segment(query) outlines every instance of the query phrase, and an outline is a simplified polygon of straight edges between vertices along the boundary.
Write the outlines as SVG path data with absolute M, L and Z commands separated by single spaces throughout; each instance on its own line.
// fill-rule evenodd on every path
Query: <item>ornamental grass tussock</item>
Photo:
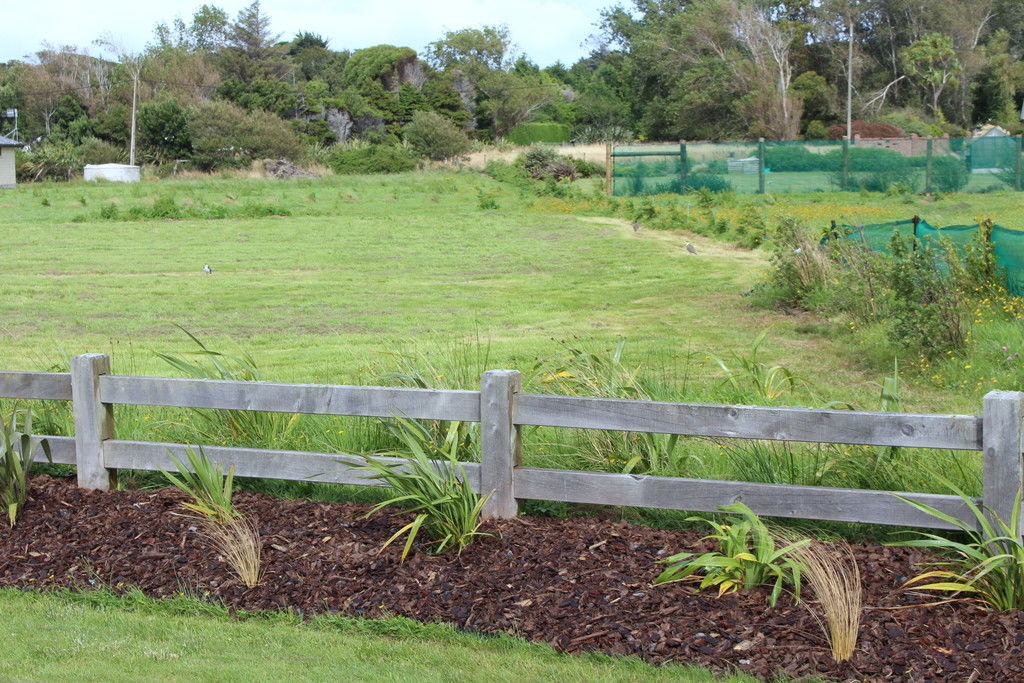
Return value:
M 235 509 L 232 501 L 234 469 L 231 465 L 225 473 L 220 465 L 214 464 L 200 447 L 198 452 L 186 447 L 188 467 L 171 455 L 170 459 L 178 474 L 161 471 L 168 482 L 189 496 L 193 501 L 183 503 L 184 507 L 197 514 L 196 520 L 202 537 L 208 540 L 242 583 L 251 588 L 259 584 L 262 573 L 262 543 L 256 522 L 246 518 Z

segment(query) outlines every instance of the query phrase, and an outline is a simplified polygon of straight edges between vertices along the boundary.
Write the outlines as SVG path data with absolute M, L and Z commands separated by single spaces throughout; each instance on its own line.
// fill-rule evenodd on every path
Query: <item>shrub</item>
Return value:
M 357 467 L 369 474 L 368 478 L 376 479 L 393 488 L 397 495 L 376 505 L 368 514 L 373 514 L 385 506 L 397 503 L 409 503 L 412 511 L 418 513 L 413 521 L 400 529 L 387 540 L 382 549 L 404 535 L 407 539 L 400 560 L 405 561 L 421 530 L 430 542 L 430 552 L 440 553 L 453 546 L 459 553 L 479 535 L 480 513 L 489 495 L 481 496 L 474 492 L 457 457 L 460 441 L 453 438 L 448 441 L 448 448 L 439 453 L 441 459 L 431 460 L 426 452 L 430 441 L 419 426 L 407 420 L 397 418 L 399 433 L 408 450 L 402 463 L 390 463 L 363 455 L 365 463 Z
M 571 179 L 575 177 L 575 167 L 572 162 L 551 148 L 538 145 L 531 147 L 517 158 L 516 163 L 520 166 L 534 179 L 541 180 L 552 178 L 557 179 L 567 178 Z
M 912 236 L 904 237 L 895 230 L 888 246 L 891 256 L 886 273 L 887 285 L 892 292 L 887 312 L 888 324 L 888 337 L 893 343 L 919 350 L 932 357 L 962 348 L 965 342 L 966 322 L 964 315 L 964 293 L 951 284 L 950 279 L 942 270 L 941 259 L 957 260 L 950 245 L 940 245 L 941 252 Z
M 327 156 L 328 165 L 337 173 L 343 175 L 376 174 L 401 173 L 414 170 L 417 166 L 417 161 L 411 153 L 400 147 L 389 145 L 369 145 L 367 146 L 338 146 L 331 149 Z
M 719 159 L 713 160 L 706 163 L 704 167 L 704 172 L 711 174 L 724 174 L 728 173 L 728 165 L 727 161 Z
M 969 181 L 970 175 L 965 163 L 955 156 L 943 155 L 933 157 L 931 169 L 932 185 L 933 189 L 942 192 L 957 192 L 963 189 Z
M 124 150 L 115 146 L 109 142 L 101 140 L 97 138 L 86 138 L 77 148 L 77 156 L 83 164 L 94 164 L 123 163 L 127 161 L 127 156 Z
M 775 606 L 784 586 L 791 585 L 798 600 L 800 595 L 801 565 L 791 554 L 811 542 L 805 539 L 777 548 L 775 536 L 753 511 L 742 502 L 718 506 L 721 511 L 733 514 L 725 524 L 697 517 L 687 518 L 693 521 L 705 521 L 715 531 L 704 538 L 717 542 L 718 550 L 702 554 L 680 553 L 661 561 L 670 566 L 654 580 L 655 585 L 684 580 L 703 573 L 699 589 L 717 585 L 719 595 L 743 589 L 748 590 L 761 585 L 772 584 L 769 601 L 770 606 Z
M 32 415 L 30 411 L 20 411 L 16 410 L 12 412 L 10 420 L 6 423 L 0 417 L 0 503 L 6 511 L 10 527 L 14 526 L 18 515 L 27 500 L 28 490 L 28 477 L 38 449 L 41 448 L 48 460 L 52 462 L 48 440 L 44 439 L 37 443 L 32 442 Z M 19 418 L 22 424 L 22 430 L 18 429 Z
M 492 160 L 487 163 L 484 169 L 485 174 L 498 181 L 520 186 L 526 185 L 531 179 L 529 175 L 522 166 L 501 160 Z
M 272 114 L 260 111 L 248 112 L 232 104 L 222 101 L 209 101 L 195 106 L 190 113 L 187 130 L 193 148 L 192 161 L 198 170 L 212 170 L 220 168 L 239 168 L 247 166 L 255 159 L 270 158 L 297 159 L 301 154 L 304 147 L 290 125 Z
M 513 128 L 506 137 L 509 141 L 517 145 L 525 146 L 540 142 L 555 143 L 566 142 L 570 140 L 570 127 L 565 124 L 549 122 L 535 122 L 531 123 L 522 123 Z
M 143 103 L 138 110 L 138 127 L 140 143 L 152 157 L 159 162 L 189 158 L 192 153 L 192 142 L 189 129 L 190 110 L 171 97 Z
M 410 122 L 403 129 L 404 138 L 419 155 L 437 161 L 461 157 L 470 150 L 471 143 L 466 134 L 448 119 L 434 112 L 426 111 L 417 111 Z
M 18 179 L 24 181 L 57 180 L 69 180 L 80 172 L 82 164 L 78 149 L 72 146 L 70 142 L 64 141 L 43 144 L 27 152 L 19 152 L 16 169 Z
M 733 189 L 731 183 L 723 176 L 711 173 L 695 172 L 687 174 L 685 188 L 682 190 L 695 191 L 705 190 L 714 193 L 722 193 L 729 192 Z M 679 181 L 675 180 L 671 186 L 675 187 L 679 187 Z
M 803 172 L 824 170 L 829 162 L 824 155 L 815 154 L 802 145 L 792 144 L 785 144 L 777 145 L 772 144 L 766 145 L 765 154 L 765 167 L 771 169 L 772 172 Z
M 586 178 L 605 175 L 605 168 L 603 164 L 597 163 L 574 157 L 568 157 L 569 161 L 574 165 L 576 176 Z
M 829 131 L 825 124 L 818 120 L 813 120 L 808 123 L 804 136 L 808 140 L 823 140 L 829 138 Z

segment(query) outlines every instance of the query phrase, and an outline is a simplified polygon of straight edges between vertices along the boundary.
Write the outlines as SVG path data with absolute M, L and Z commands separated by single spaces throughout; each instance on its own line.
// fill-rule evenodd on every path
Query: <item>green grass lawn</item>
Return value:
M 631 680 L 674 681 L 752 681 L 749 677 L 737 676 L 721 679 L 700 668 L 652 667 L 636 659 L 560 655 L 547 646 L 528 643 L 508 636 L 492 637 L 470 635 L 442 625 L 422 625 L 401 618 L 376 621 L 323 617 L 304 622 L 287 615 L 264 615 L 244 620 L 232 619 L 223 609 L 184 599 L 161 603 L 140 598 L 125 600 L 104 594 L 52 595 L 0 590 L 5 645 L 0 650 L 0 675 L 6 681 L 72 680 L 79 681 L 252 681 L 275 680 L 329 681 L 620 681 Z
M 251 350 L 270 380 L 316 382 L 364 382 L 398 350 L 435 357 L 455 353 L 467 342 L 489 345 L 488 366 L 529 370 L 539 360 L 563 354 L 565 341 L 606 349 L 625 337 L 628 361 L 672 368 L 696 352 L 744 352 L 758 330 L 771 329 L 764 353 L 818 386 L 823 399 L 862 400 L 873 393 L 863 383 L 877 378 L 877 365 L 851 363 L 831 340 L 800 333 L 807 321 L 752 309 L 742 296 L 761 275 L 767 256 L 684 235 L 644 230 L 634 233 L 624 220 L 577 216 L 587 203 L 528 197 L 477 174 L 432 172 L 391 177 L 336 177 L 296 182 L 214 178 L 121 185 L 84 183 L 24 185 L 0 195 L 5 257 L 0 263 L 0 364 L 7 369 L 44 369 L 77 352 L 113 352 L 115 371 L 168 374 L 150 351 L 186 351 L 190 345 L 175 323 L 193 331 L 218 350 Z M 984 213 L 1012 227 L 1020 201 L 1015 194 L 955 196 L 939 201 L 835 193 L 766 199 L 746 196 L 716 212 L 732 221 L 750 204 L 769 216 L 792 215 L 812 223 L 883 221 L 919 213 L 936 225 L 972 221 Z M 235 211 L 255 203 L 292 214 L 284 217 L 126 221 L 101 219 L 104 207 L 117 206 L 121 214 L 169 198 L 184 208 L 201 206 Z M 921 409 L 974 405 L 926 390 L 911 399 Z M 478 209 L 478 192 L 493 194 L 500 209 Z M 698 245 L 696 257 L 682 249 L 689 239 Z M 694 198 L 678 200 L 696 213 Z

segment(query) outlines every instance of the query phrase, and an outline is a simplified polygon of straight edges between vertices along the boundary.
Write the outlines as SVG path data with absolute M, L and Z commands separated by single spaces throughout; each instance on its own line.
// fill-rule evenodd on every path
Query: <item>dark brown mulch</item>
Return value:
M 594 651 L 637 655 L 651 662 L 691 662 L 722 671 L 737 668 L 761 677 L 818 675 L 836 679 L 955 680 L 1024 680 L 1024 620 L 1020 612 L 990 612 L 962 603 L 927 607 L 914 605 L 926 599 L 897 589 L 924 556 L 918 550 L 863 545 L 855 547 L 865 584 L 866 610 L 857 653 L 850 664 L 834 665 L 816 623 L 805 608 L 784 597 L 776 608 L 768 609 L 764 591 L 715 598 L 714 592 L 697 593 L 690 585 L 651 586 L 660 557 L 697 546 L 698 534 L 671 532 L 589 518 L 564 520 L 525 517 L 487 527 L 495 536 L 482 538 L 458 557 L 415 554 L 401 566 L 397 544 L 378 555 L 378 548 L 409 516 L 381 513 L 366 520 L 363 505 L 279 500 L 260 494 L 236 493 L 238 507 L 258 519 L 264 542 L 265 580 L 250 590 L 233 579 L 183 513 L 177 491 L 85 492 L 68 480 L 40 476 L 33 480 L 33 497 L 16 528 L 0 530 L 0 585 L 37 588 L 82 587 L 99 580 L 116 588 L 134 586 L 157 598 L 183 591 L 214 596 L 229 606 L 247 610 L 291 608 L 307 614 L 330 612 L 371 617 L 394 613 L 423 621 L 440 621 L 481 632 L 509 632 L 571 652 Z

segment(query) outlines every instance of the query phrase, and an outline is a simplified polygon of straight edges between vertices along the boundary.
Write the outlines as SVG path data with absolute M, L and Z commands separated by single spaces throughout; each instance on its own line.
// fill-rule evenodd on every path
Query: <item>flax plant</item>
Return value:
M 966 541 L 951 539 L 936 534 L 919 532 L 919 538 L 892 544 L 927 548 L 946 555 L 944 559 L 923 564 L 936 568 L 909 579 L 905 585 L 921 590 L 950 592 L 954 599 L 967 599 L 980 602 L 996 610 L 1024 610 L 1024 544 L 1020 519 L 1021 495 L 1019 491 L 1012 509 L 1010 522 L 1006 522 L 990 512 L 984 511 L 971 498 L 961 495 L 961 499 L 975 518 L 970 522 L 955 518 L 925 504 L 897 496 L 915 509 L 954 525 L 966 535 Z
M 732 368 L 726 360 L 714 355 L 708 355 L 723 371 L 725 378 L 723 384 L 731 389 L 732 397 L 735 403 L 755 403 L 767 405 L 774 405 L 780 397 L 802 385 L 804 381 L 787 368 L 780 365 L 769 365 L 758 360 L 758 353 L 766 337 L 767 332 L 763 332 L 753 341 L 749 355 L 732 354 Z
M 0 504 L 6 510 L 10 527 L 14 527 L 19 513 L 27 500 L 28 492 L 28 477 L 38 449 L 42 450 L 48 461 L 52 462 L 49 444 L 45 438 L 35 443 L 32 437 L 32 411 L 13 410 L 9 421 L 5 422 L 0 416 Z M 19 417 L 23 428 L 18 430 Z
M 168 457 L 175 467 L 177 475 L 161 470 L 164 477 L 174 486 L 192 498 L 194 502 L 182 504 L 187 508 L 217 523 L 225 524 L 241 516 L 234 508 L 232 501 L 233 489 L 234 467 L 230 466 L 225 474 L 220 465 L 213 464 L 200 446 L 198 453 L 189 447 L 185 451 L 191 470 L 172 455 Z
M 665 400 L 664 395 L 654 396 L 668 393 L 646 374 L 642 366 L 629 367 L 623 360 L 624 338 L 609 352 L 593 352 L 567 345 L 568 358 L 557 364 L 543 361 L 534 366 L 534 373 L 540 384 L 547 385 L 562 395 L 641 400 Z M 678 435 L 584 429 L 574 432 L 582 455 L 604 469 L 610 465 L 624 473 L 638 472 L 671 475 L 686 475 L 698 459 L 691 448 L 687 448 Z
M 378 480 L 394 489 L 397 494 L 373 507 L 368 516 L 389 505 L 408 504 L 416 516 L 414 520 L 397 531 L 384 543 L 381 550 L 405 535 L 406 541 L 400 558 L 404 562 L 421 531 L 429 541 L 426 547 L 432 553 L 440 553 L 454 547 L 459 553 L 479 535 L 480 513 L 489 495 L 480 496 L 473 490 L 457 457 L 458 439 L 450 439 L 447 451 L 439 453 L 439 459 L 431 459 L 427 452 L 430 444 L 419 425 L 402 418 L 395 418 L 401 430 L 400 435 L 408 451 L 404 455 L 404 462 L 386 462 L 370 456 L 362 456 L 365 462 L 357 468 L 369 474 L 366 478 Z

